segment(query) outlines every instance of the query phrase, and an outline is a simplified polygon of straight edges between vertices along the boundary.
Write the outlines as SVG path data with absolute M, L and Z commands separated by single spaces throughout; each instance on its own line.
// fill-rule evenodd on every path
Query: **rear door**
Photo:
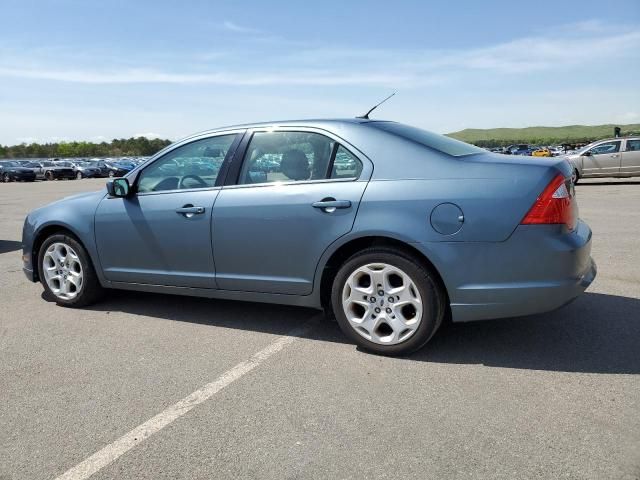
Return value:
M 254 130 L 246 137 L 242 155 L 237 157 L 237 161 L 215 204 L 213 216 L 213 242 L 217 288 L 228 290 L 305 295 L 311 293 L 316 266 L 322 254 L 331 243 L 351 230 L 359 204 L 372 171 L 372 163 L 350 145 L 325 132 L 308 129 L 270 131 Z
M 583 176 L 614 176 L 619 174 L 621 158 L 620 151 L 621 141 L 619 140 L 601 143 L 593 147 L 589 151 L 591 155 L 583 156 Z
M 627 139 L 624 150 L 621 154 L 621 159 L 620 174 L 639 176 L 640 174 L 640 139 Z

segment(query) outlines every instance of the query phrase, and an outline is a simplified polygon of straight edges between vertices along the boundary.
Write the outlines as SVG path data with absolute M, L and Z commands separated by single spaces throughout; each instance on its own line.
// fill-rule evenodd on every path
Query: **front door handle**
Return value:
M 183 215 L 188 218 L 190 218 L 198 214 L 202 214 L 205 212 L 205 208 L 201 206 L 195 206 L 188 204 L 180 208 L 175 209 L 176 213 Z
M 328 213 L 332 213 L 337 209 L 345 209 L 351 207 L 351 201 L 347 200 L 337 200 L 333 198 L 325 198 L 325 199 L 313 203 L 312 206 L 323 210 Z

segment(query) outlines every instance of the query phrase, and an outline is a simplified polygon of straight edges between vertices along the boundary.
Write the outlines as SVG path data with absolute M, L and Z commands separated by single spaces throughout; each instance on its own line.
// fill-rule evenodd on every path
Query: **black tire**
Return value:
M 81 172 L 77 172 L 76 177 L 77 180 L 81 180 L 83 177 L 82 173 Z
M 577 169 L 574 169 L 573 174 L 573 181 L 574 185 L 577 185 L 580 179 L 580 175 Z
M 430 340 L 442 323 L 446 310 L 446 295 L 433 273 L 416 258 L 402 251 L 385 247 L 372 247 L 356 254 L 349 258 L 339 269 L 333 282 L 331 294 L 331 304 L 336 319 L 343 332 L 354 342 L 362 348 L 373 353 L 390 356 L 407 355 L 421 348 Z M 422 299 L 423 312 L 420 324 L 413 334 L 406 341 L 393 345 L 382 345 L 371 341 L 356 332 L 349 322 L 342 306 L 342 292 L 346 281 L 353 272 L 360 267 L 373 263 L 385 263 L 400 269 L 409 276 L 416 286 Z
M 108 177 L 110 178 L 114 178 L 116 176 L 115 173 L 116 172 L 110 171 L 109 170 Z
M 9 174 L 7 173 L 5 173 L 2 178 L 2 179 L 4 183 L 8 183 L 11 182 L 11 178 Z
M 53 181 L 55 179 L 53 173 L 54 172 L 48 171 L 46 172 L 45 173 L 45 179 L 49 181 Z
M 100 284 L 91 260 L 84 247 L 73 237 L 67 234 L 55 234 L 48 237 L 41 245 L 38 254 L 38 268 L 40 280 L 44 288 L 46 296 L 61 306 L 76 308 L 87 306 L 99 300 L 105 290 Z M 48 285 L 42 273 L 44 257 L 45 252 L 50 245 L 57 242 L 65 243 L 75 250 L 80 260 L 83 272 L 83 278 L 82 285 L 78 294 L 72 299 L 66 299 L 60 298 L 54 294 Z

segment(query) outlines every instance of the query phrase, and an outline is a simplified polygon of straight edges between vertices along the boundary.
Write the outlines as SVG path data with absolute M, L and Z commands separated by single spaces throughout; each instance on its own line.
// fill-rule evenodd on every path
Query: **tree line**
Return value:
M 511 145 L 522 144 L 545 146 L 554 145 L 569 145 L 588 144 L 598 139 L 585 137 L 583 138 L 541 138 L 511 139 L 507 140 L 503 139 L 494 139 L 478 140 L 471 142 L 475 145 L 484 148 L 506 147 Z
M 93 143 L 84 141 L 78 142 L 47 143 L 43 144 L 35 143 L 6 146 L 0 145 L 0 158 L 58 158 L 81 157 L 107 157 L 130 156 L 150 156 L 172 143 L 169 139 L 149 139 L 145 137 L 133 137 L 128 139 L 114 139 L 110 142 Z

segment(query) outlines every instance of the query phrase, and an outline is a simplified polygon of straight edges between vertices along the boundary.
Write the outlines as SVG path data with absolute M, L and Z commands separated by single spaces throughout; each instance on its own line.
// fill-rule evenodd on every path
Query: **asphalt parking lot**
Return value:
M 85 310 L 64 309 L 41 298 L 41 286 L 27 282 L 21 270 L 20 238 L 23 219 L 29 210 L 69 194 L 101 188 L 105 180 L 0 184 L 0 480 L 54 478 L 71 470 L 67 478 L 84 478 L 93 467 L 95 479 L 120 478 L 545 478 L 640 479 L 640 181 L 584 181 L 576 187 L 581 215 L 594 229 L 593 254 L 599 268 L 598 278 L 585 295 L 561 310 L 542 316 L 446 326 L 425 349 L 404 360 L 364 354 L 344 339 L 336 324 L 326 322 L 316 311 L 298 308 L 115 291 L 103 302 Z M 143 432 L 135 428 L 156 417 L 155 427 Z M 172 407 L 186 397 L 188 406 L 179 411 Z M 124 436 L 130 445 L 117 441 Z

